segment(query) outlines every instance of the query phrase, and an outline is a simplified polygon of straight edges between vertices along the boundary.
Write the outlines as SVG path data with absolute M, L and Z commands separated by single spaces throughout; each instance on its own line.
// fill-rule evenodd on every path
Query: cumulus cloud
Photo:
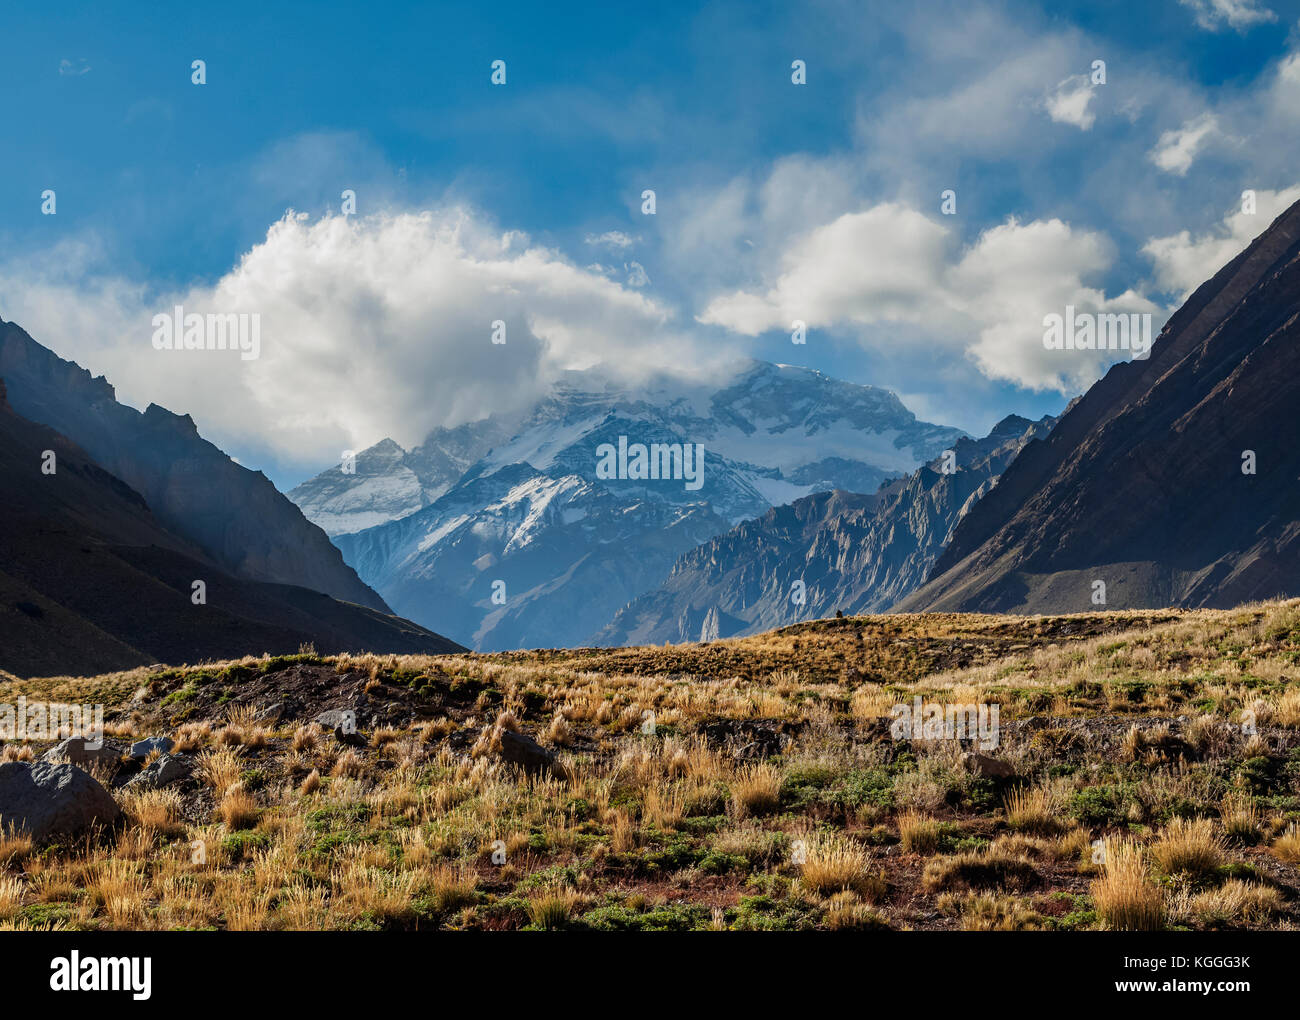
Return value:
M 1179 176 L 1185 176 L 1203 145 L 1218 129 L 1218 119 L 1211 113 L 1205 113 L 1185 123 L 1179 128 L 1163 132 L 1150 155 L 1152 162 L 1161 169 Z
M 1195 235 L 1187 230 L 1152 239 L 1145 244 L 1143 251 L 1154 263 L 1156 284 L 1162 291 L 1178 294 L 1183 299 L 1238 254 L 1280 214 L 1300 199 L 1300 185 L 1279 191 L 1255 190 L 1255 213 L 1248 213 L 1240 206 L 1229 213 L 1209 231 Z
M 1243 32 L 1254 25 L 1277 21 L 1277 15 L 1269 9 L 1258 5 L 1256 0 L 1179 0 L 1180 4 L 1190 9 L 1194 14 L 1196 24 L 1203 29 L 1216 32 L 1228 28 Z
M 1096 114 L 1089 109 L 1095 92 L 1090 79 L 1087 75 L 1076 75 L 1062 80 L 1047 97 L 1045 103 L 1048 114 L 1053 121 L 1073 125 L 1085 131 L 1090 130 L 1096 120 Z
M 377 214 L 364 219 L 287 214 L 217 282 L 163 294 L 96 270 L 96 251 L 88 245 L 52 252 L 47 259 L 0 266 L 0 310 L 49 346 L 116 384 L 121 398 L 141 408 L 150 401 L 193 415 L 206 436 L 302 465 L 329 463 L 345 448 L 360 448 L 387 435 L 408 446 L 421 441 L 430 429 L 525 406 L 559 370 L 607 362 L 630 374 L 659 363 L 700 366 L 702 351 L 674 329 L 670 310 L 634 290 L 571 263 L 555 250 L 533 245 L 521 234 L 497 230 L 463 206 L 432 211 Z M 261 318 L 261 357 L 250 362 L 222 351 L 154 351 L 150 318 L 178 304 L 188 312 L 257 312 Z M 490 342 L 495 319 L 507 324 L 506 345 Z
M 1112 297 L 1085 281 L 1105 271 L 1115 259 L 1110 242 L 1100 233 L 1076 230 L 1059 219 L 1022 223 L 1011 219 L 983 233 L 963 251 L 946 226 L 900 203 L 884 203 L 816 227 L 790 249 L 774 282 L 765 290 L 740 290 L 714 297 L 699 316 L 700 321 L 752 336 L 802 321 L 815 328 L 909 323 L 923 328 L 933 353 L 964 353 L 986 377 L 1040 390 L 1076 391 L 1096 380 L 1115 356 L 1107 352 L 1049 351 L 1043 345 L 1044 317 L 1073 305 L 1078 312 L 1160 313 L 1156 304 L 1131 290 Z M 876 342 L 877 330 L 859 333 L 865 343 Z

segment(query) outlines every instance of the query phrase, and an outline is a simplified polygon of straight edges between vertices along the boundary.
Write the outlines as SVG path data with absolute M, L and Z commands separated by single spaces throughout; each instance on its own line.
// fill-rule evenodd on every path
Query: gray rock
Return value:
M 107 824 L 115 820 L 120 812 L 111 794 L 89 774 L 71 764 L 11 762 L 0 764 L 0 827 L 7 828 L 11 826 L 29 833 L 34 840 L 43 841 L 57 835 L 73 834 L 97 823 Z
M 149 737 L 133 743 L 130 750 L 130 756 L 134 759 L 143 760 L 155 749 L 161 752 L 169 752 L 173 746 L 173 741 L 166 737 Z
M 323 729 L 332 730 L 341 728 L 356 729 L 356 714 L 354 710 L 333 709 L 321 712 L 314 719 Z
M 554 754 L 542 747 L 530 738 L 513 730 L 501 729 L 500 734 L 501 756 L 504 760 L 518 765 L 531 774 L 551 773 L 559 776 L 561 772 Z
M 41 760 L 50 763 L 66 763 L 86 767 L 100 762 L 112 763 L 122 755 L 122 747 L 109 741 L 103 741 L 100 747 L 87 746 L 89 742 L 84 737 L 69 737 L 47 750 L 42 756 Z
M 125 784 L 125 789 L 140 790 L 157 789 L 187 781 L 191 777 L 194 767 L 193 761 L 186 757 L 165 753 Z

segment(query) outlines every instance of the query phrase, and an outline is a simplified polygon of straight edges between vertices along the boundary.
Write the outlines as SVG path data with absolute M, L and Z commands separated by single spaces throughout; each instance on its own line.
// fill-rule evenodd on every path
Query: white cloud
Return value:
M 1156 284 L 1162 291 L 1179 294 L 1183 299 L 1238 254 L 1280 214 L 1300 199 L 1300 185 L 1279 191 L 1255 190 L 1256 212 L 1248 215 L 1238 206 L 1210 231 L 1194 236 L 1187 230 L 1148 241 L 1141 250 L 1154 262 Z
M 178 412 L 190 412 L 208 438 L 301 465 L 329 463 L 345 448 L 360 448 L 386 435 L 409 447 L 438 425 L 451 425 L 520 406 L 537 396 L 556 371 L 605 362 L 630 375 L 660 362 L 700 369 L 704 354 L 690 339 L 675 332 L 668 309 L 637 292 L 573 264 L 553 250 L 531 245 L 523 235 L 498 231 L 461 206 L 434 211 L 379 214 L 364 219 L 286 215 L 215 284 L 159 295 L 127 280 L 95 271 L 97 253 L 88 245 L 68 247 L 40 260 L 0 265 L 0 310 L 58 353 L 110 378 L 123 400 L 141 408 L 151 400 Z M 152 349 L 150 318 L 175 304 L 197 312 L 258 312 L 261 317 L 261 358 L 249 362 L 218 351 L 159 352 Z M 491 323 L 499 318 L 507 323 L 507 344 L 491 344 Z M 708 354 L 720 358 L 732 353 L 714 348 Z
M 81 76 L 93 70 L 84 59 L 79 59 L 75 62 L 66 58 L 60 60 L 58 72 L 60 76 Z
M 932 348 L 921 356 L 933 358 L 937 352 L 964 353 L 986 377 L 1040 390 L 1076 391 L 1096 380 L 1115 356 L 1101 352 L 1049 351 L 1043 347 L 1043 318 L 1072 304 L 1079 312 L 1161 312 L 1150 300 L 1130 290 L 1112 298 L 1084 281 L 1105 271 L 1113 262 L 1112 245 L 1099 233 L 1075 230 L 1059 219 L 1021 223 L 1013 219 L 984 232 L 963 252 L 947 227 L 902 204 L 888 203 L 844 215 L 807 233 L 785 256 L 778 276 L 765 291 L 740 290 L 714 297 L 699 316 L 700 321 L 752 336 L 802 320 L 812 327 L 870 327 L 888 324 L 910 324 L 922 327 Z M 859 340 L 867 345 L 881 343 L 880 330 L 859 329 Z
M 588 246 L 604 247 L 614 250 L 621 250 L 626 249 L 638 242 L 641 238 L 631 236 L 621 231 L 607 231 L 598 235 L 589 233 L 585 236 L 584 241 Z
M 816 326 L 844 322 L 917 321 L 943 263 L 948 231 L 926 217 L 900 204 L 886 203 L 861 212 L 845 214 L 810 231 L 788 251 L 782 261 L 783 269 L 773 286 L 762 296 L 744 290 L 713 298 L 699 318 L 704 323 L 722 325 L 749 336 L 788 325 L 795 318 Z
M 1212 113 L 1205 113 L 1185 123 L 1179 128 L 1163 132 L 1150 155 L 1152 162 L 1161 169 L 1179 176 L 1185 176 L 1207 139 L 1218 131 L 1218 120 Z
M 1056 122 L 1074 125 L 1085 131 L 1089 130 L 1096 122 L 1096 115 L 1089 110 L 1094 94 L 1094 89 L 1088 75 L 1075 75 L 1061 81 L 1045 100 L 1046 109 L 1051 119 Z
M 1242 33 L 1253 25 L 1277 21 L 1277 15 L 1269 9 L 1257 5 L 1257 0 L 1179 0 L 1180 4 L 1193 11 L 1197 25 L 1204 29 L 1217 32 L 1228 26 Z

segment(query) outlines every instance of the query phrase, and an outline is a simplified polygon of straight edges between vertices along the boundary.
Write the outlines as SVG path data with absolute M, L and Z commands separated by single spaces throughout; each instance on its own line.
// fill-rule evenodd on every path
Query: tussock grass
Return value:
M 1173 818 L 1161 832 L 1150 848 L 1151 857 L 1162 873 L 1169 876 L 1182 876 L 1194 882 L 1206 882 L 1213 878 L 1224 859 L 1224 848 L 1222 840 L 1208 819 L 1195 819 Z
M 1119 930 L 1150 931 L 1164 927 L 1165 909 L 1163 892 L 1150 877 L 1143 849 L 1135 843 L 1122 840 L 1108 840 L 1105 846 L 1101 877 L 1092 883 L 1091 892 L 1098 914 L 1107 927 Z
M 153 794 L 116 792 L 125 814 L 116 827 L 44 848 L 13 832 L 0 833 L 1 929 L 678 928 L 734 929 L 1300 927 L 1300 905 L 1284 891 L 1300 884 L 1300 835 L 1285 808 L 1294 792 L 1286 763 L 1300 744 L 1293 676 L 1300 652 L 1300 600 L 1223 611 L 1107 612 L 1028 618 L 939 614 L 815 621 L 761 636 L 685 646 L 443 656 L 270 657 L 91 678 L 0 679 L 0 694 L 112 705 L 110 736 L 124 739 L 165 733 L 196 760 L 195 782 Z M 418 705 L 406 721 L 364 731 L 366 746 L 345 749 L 313 723 L 267 721 L 278 692 L 257 688 L 292 663 L 373 700 Z M 953 741 L 916 739 L 905 747 L 889 734 L 890 708 L 918 696 L 928 701 L 998 704 L 1003 727 L 998 748 L 984 750 L 1016 771 L 1014 782 L 982 779 Z M 511 728 L 563 752 L 564 778 L 530 776 L 499 758 L 500 735 Z M 177 719 L 175 690 L 216 693 L 245 683 L 234 702 Z M 9 759 L 34 760 L 48 742 L 32 741 L 0 750 Z M 1093 841 L 1109 839 L 1107 857 L 1094 864 Z M 115 765 L 99 772 L 115 790 Z

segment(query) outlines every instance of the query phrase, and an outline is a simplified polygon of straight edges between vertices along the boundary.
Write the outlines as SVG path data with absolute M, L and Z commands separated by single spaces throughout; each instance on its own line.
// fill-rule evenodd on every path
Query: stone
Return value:
M 42 755 L 41 760 L 50 763 L 68 763 L 79 766 L 86 767 L 102 762 L 111 763 L 120 758 L 122 751 L 121 747 L 108 741 L 100 741 L 98 749 L 83 737 L 74 736 L 65 739 L 49 749 Z
M 95 824 L 108 824 L 116 820 L 120 811 L 111 794 L 87 772 L 71 764 L 43 762 L 9 762 L 0 765 L 0 829 L 14 828 L 25 831 L 35 840 L 43 842 L 55 836 L 75 834 Z
M 354 731 L 348 732 L 340 726 L 334 729 L 334 739 L 339 743 L 349 747 L 359 748 L 363 748 L 367 746 L 367 740 L 358 732 Z
M 164 753 L 149 766 L 135 776 L 125 784 L 125 789 L 141 790 L 158 789 L 187 781 L 191 776 L 194 766 L 192 760 L 183 756 Z
M 168 752 L 173 748 L 173 743 L 168 737 L 149 737 L 133 743 L 130 749 L 130 757 L 137 760 L 144 760 L 154 749 L 163 752 Z
M 326 730 L 334 730 L 340 728 L 355 729 L 356 721 L 356 714 L 354 710 L 332 709 L 320 712 L 313 720 Z
M 520 733 L 506 729 L 501 729 L 499 734 L 500 746 L 500 754 L 503 760 L 519 765 L 530 774 L 552 773 L 558 774 L 555 756 L 530 738 Z

